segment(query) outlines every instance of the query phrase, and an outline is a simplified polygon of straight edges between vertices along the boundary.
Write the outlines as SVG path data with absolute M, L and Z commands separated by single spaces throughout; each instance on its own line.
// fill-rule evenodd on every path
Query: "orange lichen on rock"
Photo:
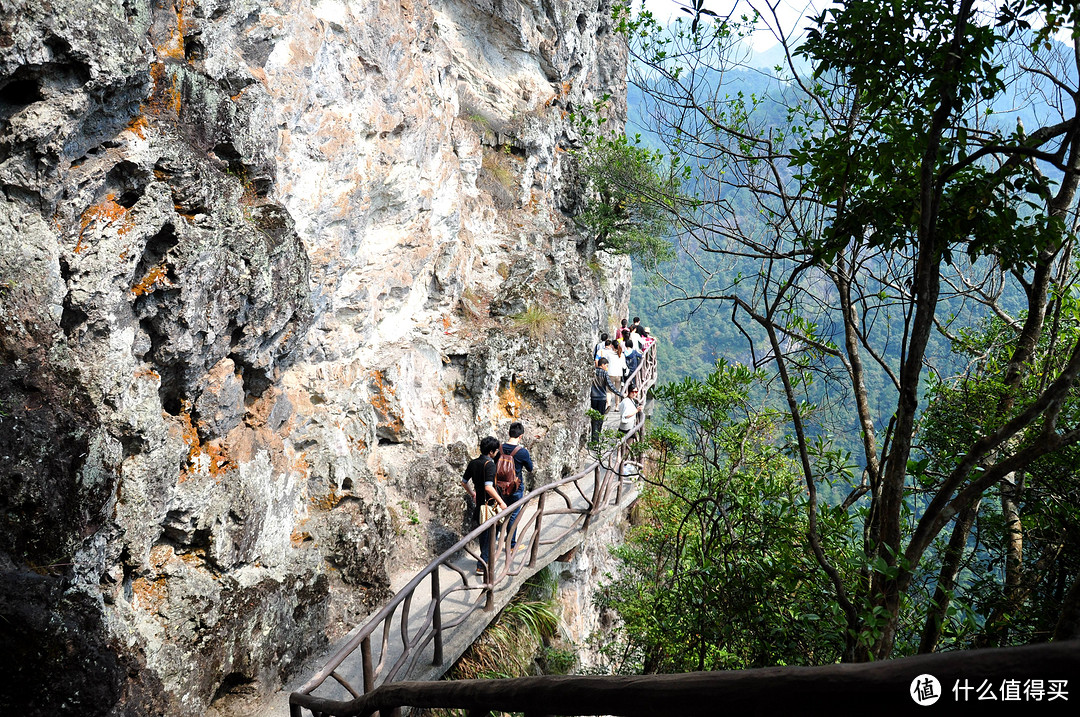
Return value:
M 177 556 L 181 561 L 190 566 L 197 567 L 204 567 L 205 563 L 204 559 L 195 553 L 182 553 Z
M 340 503 L 342 499 L 334 490 L 328 494 L 320 496 L 313 496 L 309 498 L 312 505 L 324 511 L 330 511 Z
M 179 481 L 183 482 L 193 473 L 200 473 L 214 477 L 219 477 L 222 473 L 237 468 L 222 446 L 217 441 L 211 441 L 203 445 L 200 440 L 197 429 L 194 425 L 189 412 L 190 408 L 189 403 L 185 402 L 179 417 L 182 423 L 182 436 L 189 449 L 188 461 L 189 465 L 181 474 Z
M 164 261 L 160 264 L 151 268 L 143 278 L 131 290 L 132 295 L 136 297 L 152 292 L 158 283 L 170 284 L 167 275 L 167 268 Z
M 159 578 L 152 581 L 144 577 L 140 577 L 132 583 L 133 605 L 138 608 L 153 612 L 159 612 L 168 596 L 168 592 L 165 578 Z
M 75 254 L 85 250 L 84 239 L 85 232 L 93 225 L 101 229 L 114 226 L 117 234 L 121 236 L 125 235 L 134 228 L 134 223 L 129 214 L 128 210 L 117 202 L 114 193 L 108 193 L 104 200 L 88 208 L 81 216 L 79 237 L 74 250 Z
M 149 558 L 149 563 L 156 571 L 160 571 L 165 565 L 175 554 L 173 549 L 167 545 L 156 545 L 150 549 Z
M 162 42 L 156 45 L 155 48 L 159 59 L 176 59 L 181 60 L 185 59 L 183 34 L 179 26 L 170 28 L 168 37 Z
M 187 29 L 184 14 L 188 0 L 177 0 L 174 4 L 175 24 L 169 27 L 169 36 L 155 47 L 159 58 L 185 60 L 184 40 Z
M 144 115 L 140 114 L 128 124 L 126 129 L 142 139 L 146 139 L 146 131 L 148 127 L 148 120 Z
M 498 404 L 498 408 L 505 418 L 515 419 L 520 417 L 526 405 L 526 400 L 520 395 L 515 382 L 507 385 L 500 391 Z
M 388 396 L 394 397 L 395 393 L 392 385 L 386 381 L 382 371 L 376 370 L 371 372 L 372 378 L 371 384 L 373 391 L 370 402 L 380 418 L 379 427 L 384 427 L 396 433 L 402 430 L 404 426 L 402 418 L 393 412 Z
M 298 527 L 290 534 L 290 541 L 293 546 L 297 548 L 301 547 L 303 543 L 313 541 L 313 537 L 308 531 L 301 531 Z
M 291 466 L 292 470 L 300 474 L 306 478 L 310 476 L 310 466 L 303 452 L 300 452 L 295 458 Z
M 207 461 L 207 472 L 212 476 L 216 477 L 226 471 L 237 468 L 228 455 L 226 449 L 216 441 L 212 441 L 203 446 L 203 455 Z
M 151 66 L 151 76 L 154 86 L 148 106 L 149 110 L 157 114 L 168 111 L 179 115 L 182 103 L 180 90 L 176 87 L 175 78 L 169 73 L 165 64 L 159 62 Z

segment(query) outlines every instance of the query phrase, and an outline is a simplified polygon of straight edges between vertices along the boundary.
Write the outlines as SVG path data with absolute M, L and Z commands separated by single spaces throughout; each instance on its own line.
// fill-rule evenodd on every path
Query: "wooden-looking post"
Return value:
M 538 501 L 534 527 L 534 533 L 531 540 L 529 567 L 534 567 L 537 561 L 542 523 L 542 520 L 547 492 L 540 493 Z
M 443 640 L 441 618 L 441 594 L 439 572 L 438 564 L 431 573 L 431 598 L 434 604 L 434 608 L 432 618 L 432 623 L 434 634 L 434 649 L 433 666 L 441 666 L 443 663 Z
M 583 531 L 587 531 L 594 515 L 597 510 L 597 505 L 599 498 L 599 491 L 601 487 L 600 480 L 600 466 L 599 462 L 594 469 L 594 487 L 592 500 L 582 528 Z
M 488 545 L 489 549 L 488 554 L 488 559 L 484 567 L 484 572 L 486 599 L 484 610 L 489 612 L 494 609 L 493 587 L 495 571 L 493 567 L 495 562 L 495 558 L 497 523 L 489 527 Z
M 362 664 L 364 691 L 365 694 L 371 692 L 374 687 L 374 680 L 371 651 L 370 636 L 366 636 L 361 643 Z

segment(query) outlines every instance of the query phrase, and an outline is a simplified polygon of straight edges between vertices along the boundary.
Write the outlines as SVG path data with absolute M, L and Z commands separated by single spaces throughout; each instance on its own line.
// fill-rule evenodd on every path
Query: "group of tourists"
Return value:
M 619 397 L 619 430 L 624 434 L 633 429 L 642 408 L 638 400 L 638 381 L 631 378 L 655 340 L 649 333 L 649 329 L 641 325 L 639 317 L 634 317 L 632 324 L 628 326 L 624 318 L 613 339 L 606 333 L 602 333 L 599 341 L 593 349 L 595 373 L 590 392 L 591 409 L 600 415 L 591 419 L 591 443 L 595 444 L 599 442 L 605 416 L 609 409 L 608 393 L 612 393 Z
M 602 417 L 592 420 L 591 443 L 596 444 L 599 440 L 604 415 L 608 412 L 608 391 L 619 396 L 619 430 L 624 434 L 633 429 L 640 409 L 636 379 L 628 380 L 637 369 L 645 354 L 655 341 L 649 334 L 648 328 L 641 326 L 639 317 L 635 317 L 631 325 L 624 319 L 612 338 L 604 332 L 594 348 L 595 375 L 591 390 L 591 405 Z M 507 441 L 503 442 L 490 435 L 480 441 L 480 455 L 469 462 L 460 481 L 473 502 L 472 519 L 478 523 L 483 523 L 523 497 L 525 488 L 521 471 L 528 470 L 531 474 L 534 468 L 530 453 L 521 443 L 525 431 L 522 422 L 512 422 L 509 428 Z M 514 522 L 520 509 L 520 505 L 503 521 L 497 522 L 479 537 L 480 558 L 475 571 L 481 574 L 490 563 L 492 538 L 498 540 L 503 524 L 514 531 L 510 538 L 510 550 L 517 550 L 517 527 Z
M 521 499 L 524 493 L 523 470 L 533 471 L 534 467 L 529 451 L 520 443 L 525 432 L 522 422 L 512 422 L 509 428 L 507 441 L 501 443 L 497 438 L 489 435 L 480 441 L 480 455 L 469 462 L 462 478 L 462 484 L 473 503 L 473 520 L 478 523 L 484 523 L 491 517 Z M 482 573 L 485 565 L 490 565 L 491 531 L 496 531 L 494 536 L 497 541 L 501 524 L 496 523 L 479 537 L 481 560 L 476 566 L 476 573 Z M 514 527 L 510 541 L 512 551 L 517 549 L 517 527 L 514 522 L 520 509 L 520 505 L 509 516 L 506 524 Z

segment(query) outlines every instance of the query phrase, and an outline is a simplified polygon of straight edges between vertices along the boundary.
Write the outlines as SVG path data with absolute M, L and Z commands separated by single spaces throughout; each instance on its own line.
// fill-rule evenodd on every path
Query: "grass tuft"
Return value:
M 527 332 L 533 339 L 544 339 L 555 325 L 555 315 L 539 305 L 531 304 L 526 310 L 511 317 L 516 324 Z

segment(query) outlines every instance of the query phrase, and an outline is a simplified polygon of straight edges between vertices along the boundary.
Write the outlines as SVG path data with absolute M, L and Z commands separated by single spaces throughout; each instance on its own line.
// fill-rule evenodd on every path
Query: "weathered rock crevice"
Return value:
M 0 625 L 11 681 L 0 690 L 0 702 L 26 714 L 196 715 L 259 699 L 388 596 L 395 575 L 445 549 L 468 527 L 457 479 L 480 437 L 523 419 L 542 482 L 574 472 L 587 429 L 585 390 L 593 335 L 626 309 L 630 270 L 624 259 L 602 256 L 589 268 L 573 225 L 582 190 L 569 152 L 578 140 L 566 114 L 608 93 L 616 120 L 624 108 L 623 47 L 610 31 L 609 7 L 577 0 L 366 2 L 359 0 L 73 0 L 57 4 L 11 0 L 0 13 Z

